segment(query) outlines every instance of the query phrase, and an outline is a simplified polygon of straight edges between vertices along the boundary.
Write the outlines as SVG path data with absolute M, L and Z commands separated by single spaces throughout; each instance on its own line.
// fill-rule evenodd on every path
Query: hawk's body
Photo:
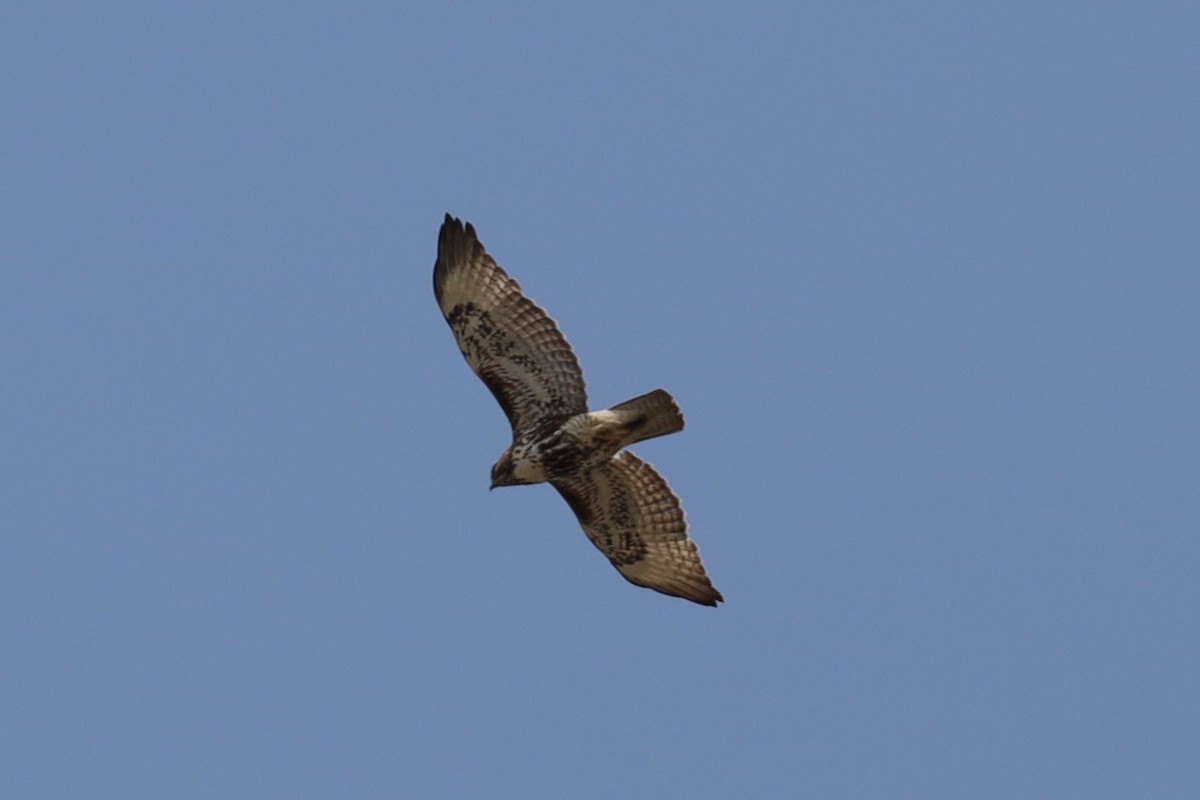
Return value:
M 689 539 L 680 502 L 656 470 L 623 448 L 635 442 L 683 430 L 684 421 L 671 395 L 660 389 L 605 410 L 588 413 L 583 375 L 573 351 L 549 316 L 522 293 L 518 284 L 487 254 L 471 226 L 447 215 L 440 233 L 434 276 L 435 295 L 468 363 L 492 392 L 510 420 L 514 440 L 492 469 L 492 487 L 550 482 L 568 502 L 590 540 L 630 582 L 713 607 L 723 599 L 706 575 L 694 543 Z
M 565 417 L 549 417 L 541 424 L 515 434 L 515 442 L 501 457 L 493 474 L 493 485 L 533 484 L 570 476 L 583 469 L 602 465 L 624 447 L 638 441 L 683 430 L 683 419 L 672 398 L 662 389 L 648 394 L 609 409 Z

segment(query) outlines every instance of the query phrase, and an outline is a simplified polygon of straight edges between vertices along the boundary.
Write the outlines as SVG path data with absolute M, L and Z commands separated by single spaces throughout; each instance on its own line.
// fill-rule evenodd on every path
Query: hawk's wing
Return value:
M 523 295 L 519 285 L 491 258 L 478 240 L 473 227 L 447 215 L 439 233 L 438 254 L 434 272 L 434 290 L 439 306 L 453 331 L 464 358 L 495 396 L 517 434 L 548 417 L 586 413 L 586 390 L 580 366 L 570 346 L 547 313 Z
M 696 545 L 687 536 L 684 514 L 678 498 L 654 468 L 628 451 L 621 451 L 603 465 L 551 482 L 571 507 L 588 537 L 626 579 L 635 584 L 713 607 L 724 599 L 711 583 L 702 565 Z

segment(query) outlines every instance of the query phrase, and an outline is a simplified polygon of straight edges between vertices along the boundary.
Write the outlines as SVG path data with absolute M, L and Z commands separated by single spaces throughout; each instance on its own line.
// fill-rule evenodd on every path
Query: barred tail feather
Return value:
M 628 416 L 629 444 L 677 432 L 684 428 L 684 419 L 678 406 L 670 394 L 660 388 L 648 393 L 634 398 L 612 407 L 611 411 L 620 413 L 623 417 Z

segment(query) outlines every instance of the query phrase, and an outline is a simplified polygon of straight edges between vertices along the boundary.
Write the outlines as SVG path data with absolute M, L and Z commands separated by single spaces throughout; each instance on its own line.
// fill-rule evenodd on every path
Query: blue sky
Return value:
M 522 797 L 1116 798 L 1200 796 L 1200 588 L 1200 233 L 1200 62 L 1195 4 L 616 4 L 587 8 L 558 4 L 19 3 L 0 13 L 0 261 L 0 636 L 0 795 L 13 798 Z M 677 398 L 689 422 L 685 432 L 635 447 L 678 491 L 724 606 L 709 610 L 627 585 L 588 544 L 563 501 L 547 486 L 487 492 L 489 469 L 509 436 L 503 414 L 460 357 L 431 295 L 437 228 L 447 210 L 473 222 L 490 251 L 559 322 L 579 355 L 597 407 L 663 386 Z

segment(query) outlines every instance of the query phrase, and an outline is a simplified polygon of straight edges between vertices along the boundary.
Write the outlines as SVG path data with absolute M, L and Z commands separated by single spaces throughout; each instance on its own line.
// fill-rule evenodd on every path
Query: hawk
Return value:
M 554 322 L 486 252 L 472 225 L 447 215 L 440 231 L 433 292 L 466 360 L 496 398 L 512 426 L 512 441 L 491 470 L 491 488 L 548 482 L 564 497 L 589 539 L 630 583 L 709 606 L 725 600 L 708 579 L 694 542 L 689 539 L 680 501 L 654 467 L 623 448 L 637 442 L 683 430 L 683 417 L 673 398 L 661 388 L 604 410 L 589 412 L 583 375 L 574 352 Z

